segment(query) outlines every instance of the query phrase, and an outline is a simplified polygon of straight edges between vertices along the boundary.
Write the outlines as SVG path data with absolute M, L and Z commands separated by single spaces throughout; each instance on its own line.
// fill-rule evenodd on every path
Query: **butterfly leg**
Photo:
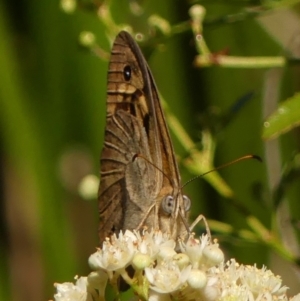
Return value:
M 204 215 L 200 214 L 191 225 L 189 228 L 189 231 L 192 232 L 192 231 L 197 224 L 201 221 L 203 221 L 204 224 L 206 229 L 206 232 L 210 240 L 211 240 L 211 234 L 210 229 L 208 225 L 207 221 Z
M 154 203 L 154 204 L 150 206 L 143 218 L 136 229 L 138 231 L 140 230 L 145 223 L 145 222 L 149 216 L 151 212 L 156 205 L 156 203 Z

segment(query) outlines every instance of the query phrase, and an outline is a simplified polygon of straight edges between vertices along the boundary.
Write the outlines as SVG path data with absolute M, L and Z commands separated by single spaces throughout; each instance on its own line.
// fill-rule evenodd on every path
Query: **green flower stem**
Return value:
M 185 160 L 185 164 L 189 169 L 192 172 L 196 174 L 201 174 L 209 170 L 213 169 L 212 162 L 212 155 L 214 151 L 214 147 L 209 132 L 203 130 L 203 138 L 202 140 L 204 147 L 202 151 L 198 151 L 195 144 L 186 132 L 177 119 L 170 111 L 164 99 L 160 95 L 166 114 L 168 124 L 180 143 L 181 143 L 185 150 L 190 152 L 190 157 Z M 239 237 L 247 239 L 249 241 L 261 241 L 266 244 L 291 262 L 295 262 L 296 259 L 294 255 L 289 252 L 269 231 L 258 219 L 253 216 L 248 216 L 247 221 L 253 232 L 246 230 L 238 231 L 237 233 Z M 232 198 L 234 194 L 230 188 L 219 175 L 217 172 L 205 175 L 205 179 L 222 195 L 228 198 Z M 219 224 L 215 221 L 209 221 L 209 225 L 214 229 L 220 229 L 220 232 L 225 233 L 223 232 L 231 233 L 235 231 L 229 224 Z
M 213 65 L 217 65 L 222 67 L 231 68 L 265 68 L 284 67 L 287 63 L 286 58 L 282 56 L 274 57 L 241 57 L 213 54 L 211 55 L 200 55 L 196 56 L 194 63 L 197 67 L 208 67 Z
M 116 36 L 120 30 L 124 29 L 125 28 L 130 31 L 131 27 L 128 25 L 123 24 L 117 25 L 113 18 L 111 14 L 110 7 L 111 7 L 110 0 L 105 0 L 101 5 L 98 10 L 97 12 L 99 18 L 106 28 L 108 35 L 109 38 L 112 38 Z
M 148 289 L 145 285 L 139 283 L 139 282 L 136 278 L 132 279 L 129 276 L 126 270 L 127 269 L 122 269 L 118 271 L 121 276 L 132 288 L 138 295 L 141 299 L 142 300 L 148 300 Z M 144 288 L 146 287 L 146 289 Z
M 183 22 L 173 25 L 171 28 L 170 36 L 177 35 L 175 34 L 183 33 L 189 31 L 190 31 L 191 26 L 189 21 L 184 21 L 186 22 Z
M 104 290 L 98 290 L 98 295 L 94 289 L 90 289 L 89 292 L 92 296 L 93 300 L 101 301 L 105 301 L 105 288 L 104 286 Z
M 263 8 L 270 10 L 280 9 L 290 7 L 288 6 L 293 6 L 299 3 L 300 1 L 298 0 L 283 0 L 279 1 L 266 1 L 266 3 L 264 6 L 263 4 Z
M 272 249 L 276 251 L 281 256 L 290 262 L 295 263 L 297 259 L 292 253 L 285 248 L 283 244 L 279 241 L 275 235 L 266 228 L 265 227 L 258 219 L 252 216 L 248 216 L 250 217 L 247 217 L 247 222 L 249 226 L 250 226 L 254 233 L 256 233 L 259 238 L 263 243 L 267 245 Z
M 203 37 L 203 22 L 206 14 L 206 10 L 203 6 L 196 4 L 189 9 L 189 14 L 191 18 L 191 28 L 194 34 L 195 40 L 195 45 L 198 52 L 199 53 L 206 56 L 210 54 L 210 51 Z
M 290 262 L 295 263 L 297 259 L 292 253 L 288 251 L 276 237 L 273 233 L 268 230 L 258 219 L 253 216 L 247 216 L 247 224 L 251 227 L 252 231 L 246 230 L 245 229 L 237 231 L 230 225 L 228 224 L 213 220 L 207 220 L 211 228 L 220 233 L 227 235 L 231 235 L 235 233 L 239 237 L 249 242 L 256 243 L 261 242 L 269 247 L 276 252 L 282 257 Z
M 178 140 L 186 151 L 190 153 L 190 156 L 184 162 L 185 166 L 195 175 L 200 175 L 210 170 L 214 169 L 213 162 L 213 156 L 215 147 L 211 136 L 208 131 L 203 131 L 202 142 L 203 146 L 203 150 L 199 151 L 194 143 L 177 119 L 170 111 L 166 103 L 161 95 L 160 96 L 161 100 L 165 111 L 168 124 Z M 231 198 L 234 194 L 230 187 L 226 183 L 219 175 L 217 172 L 214 172 L 209 174 L 205 175 L 205 179 L 223 196 L 227 198 Z

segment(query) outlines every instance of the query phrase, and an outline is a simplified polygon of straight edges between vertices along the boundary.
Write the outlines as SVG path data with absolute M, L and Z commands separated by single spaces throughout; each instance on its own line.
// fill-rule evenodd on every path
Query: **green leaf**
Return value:
M 287 132 L 300 124 L 300 92 L 282 103 L 278 108 L 264 123 L 262 138 L 266 140 L 275 138 L 282 134 Z

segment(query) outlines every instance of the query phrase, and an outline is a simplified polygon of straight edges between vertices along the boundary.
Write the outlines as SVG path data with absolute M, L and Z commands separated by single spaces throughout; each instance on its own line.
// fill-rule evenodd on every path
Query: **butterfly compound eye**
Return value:
M 162 208 L 166 214 L 171 214 L 173 212 L 174 204 L 174 197 L 170 195 L 166 196 L 162 201 L 162 205 L 161 203 Z
M 186 212 L 190 210 L 191 205 L 191 201 L 190 198 L 185 195 L 183 195 L 184 209 Z
M 128 65 L 126 65 L 123 70 L 123 74 L 125 81 L 130 81 L 132 72 L 131 67 Z

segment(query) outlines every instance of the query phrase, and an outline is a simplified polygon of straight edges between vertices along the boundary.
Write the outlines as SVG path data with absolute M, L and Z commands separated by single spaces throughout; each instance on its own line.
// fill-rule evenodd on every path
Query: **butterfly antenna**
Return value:
M 197 179 L 206 175 L 212 172 L 219 170 L 236 163 L 241 161 L 251 159 L 255 159 L 259 161 L 259 162 L 263 162 L 262 161 L 261 157 L 260 157 L 256 155 L 250 154 L 239 158 L 235 159 L 234 160 L 219 166 L 215 168 L 200 175 L 194 177 L 186 182 L 181 188 L 183 188 L 188 184 L 196 179 Z
M 137 158 L 141 158 L 151 165 L 152 166 L 158 170 L 168 179 L 171 184 L 173 184 L 173 182 L 163 170 L 158 167 L 150 161 L 144 156 L 141 154 L 135 154 L 132 158 L 132 162 L 134 162 Z

